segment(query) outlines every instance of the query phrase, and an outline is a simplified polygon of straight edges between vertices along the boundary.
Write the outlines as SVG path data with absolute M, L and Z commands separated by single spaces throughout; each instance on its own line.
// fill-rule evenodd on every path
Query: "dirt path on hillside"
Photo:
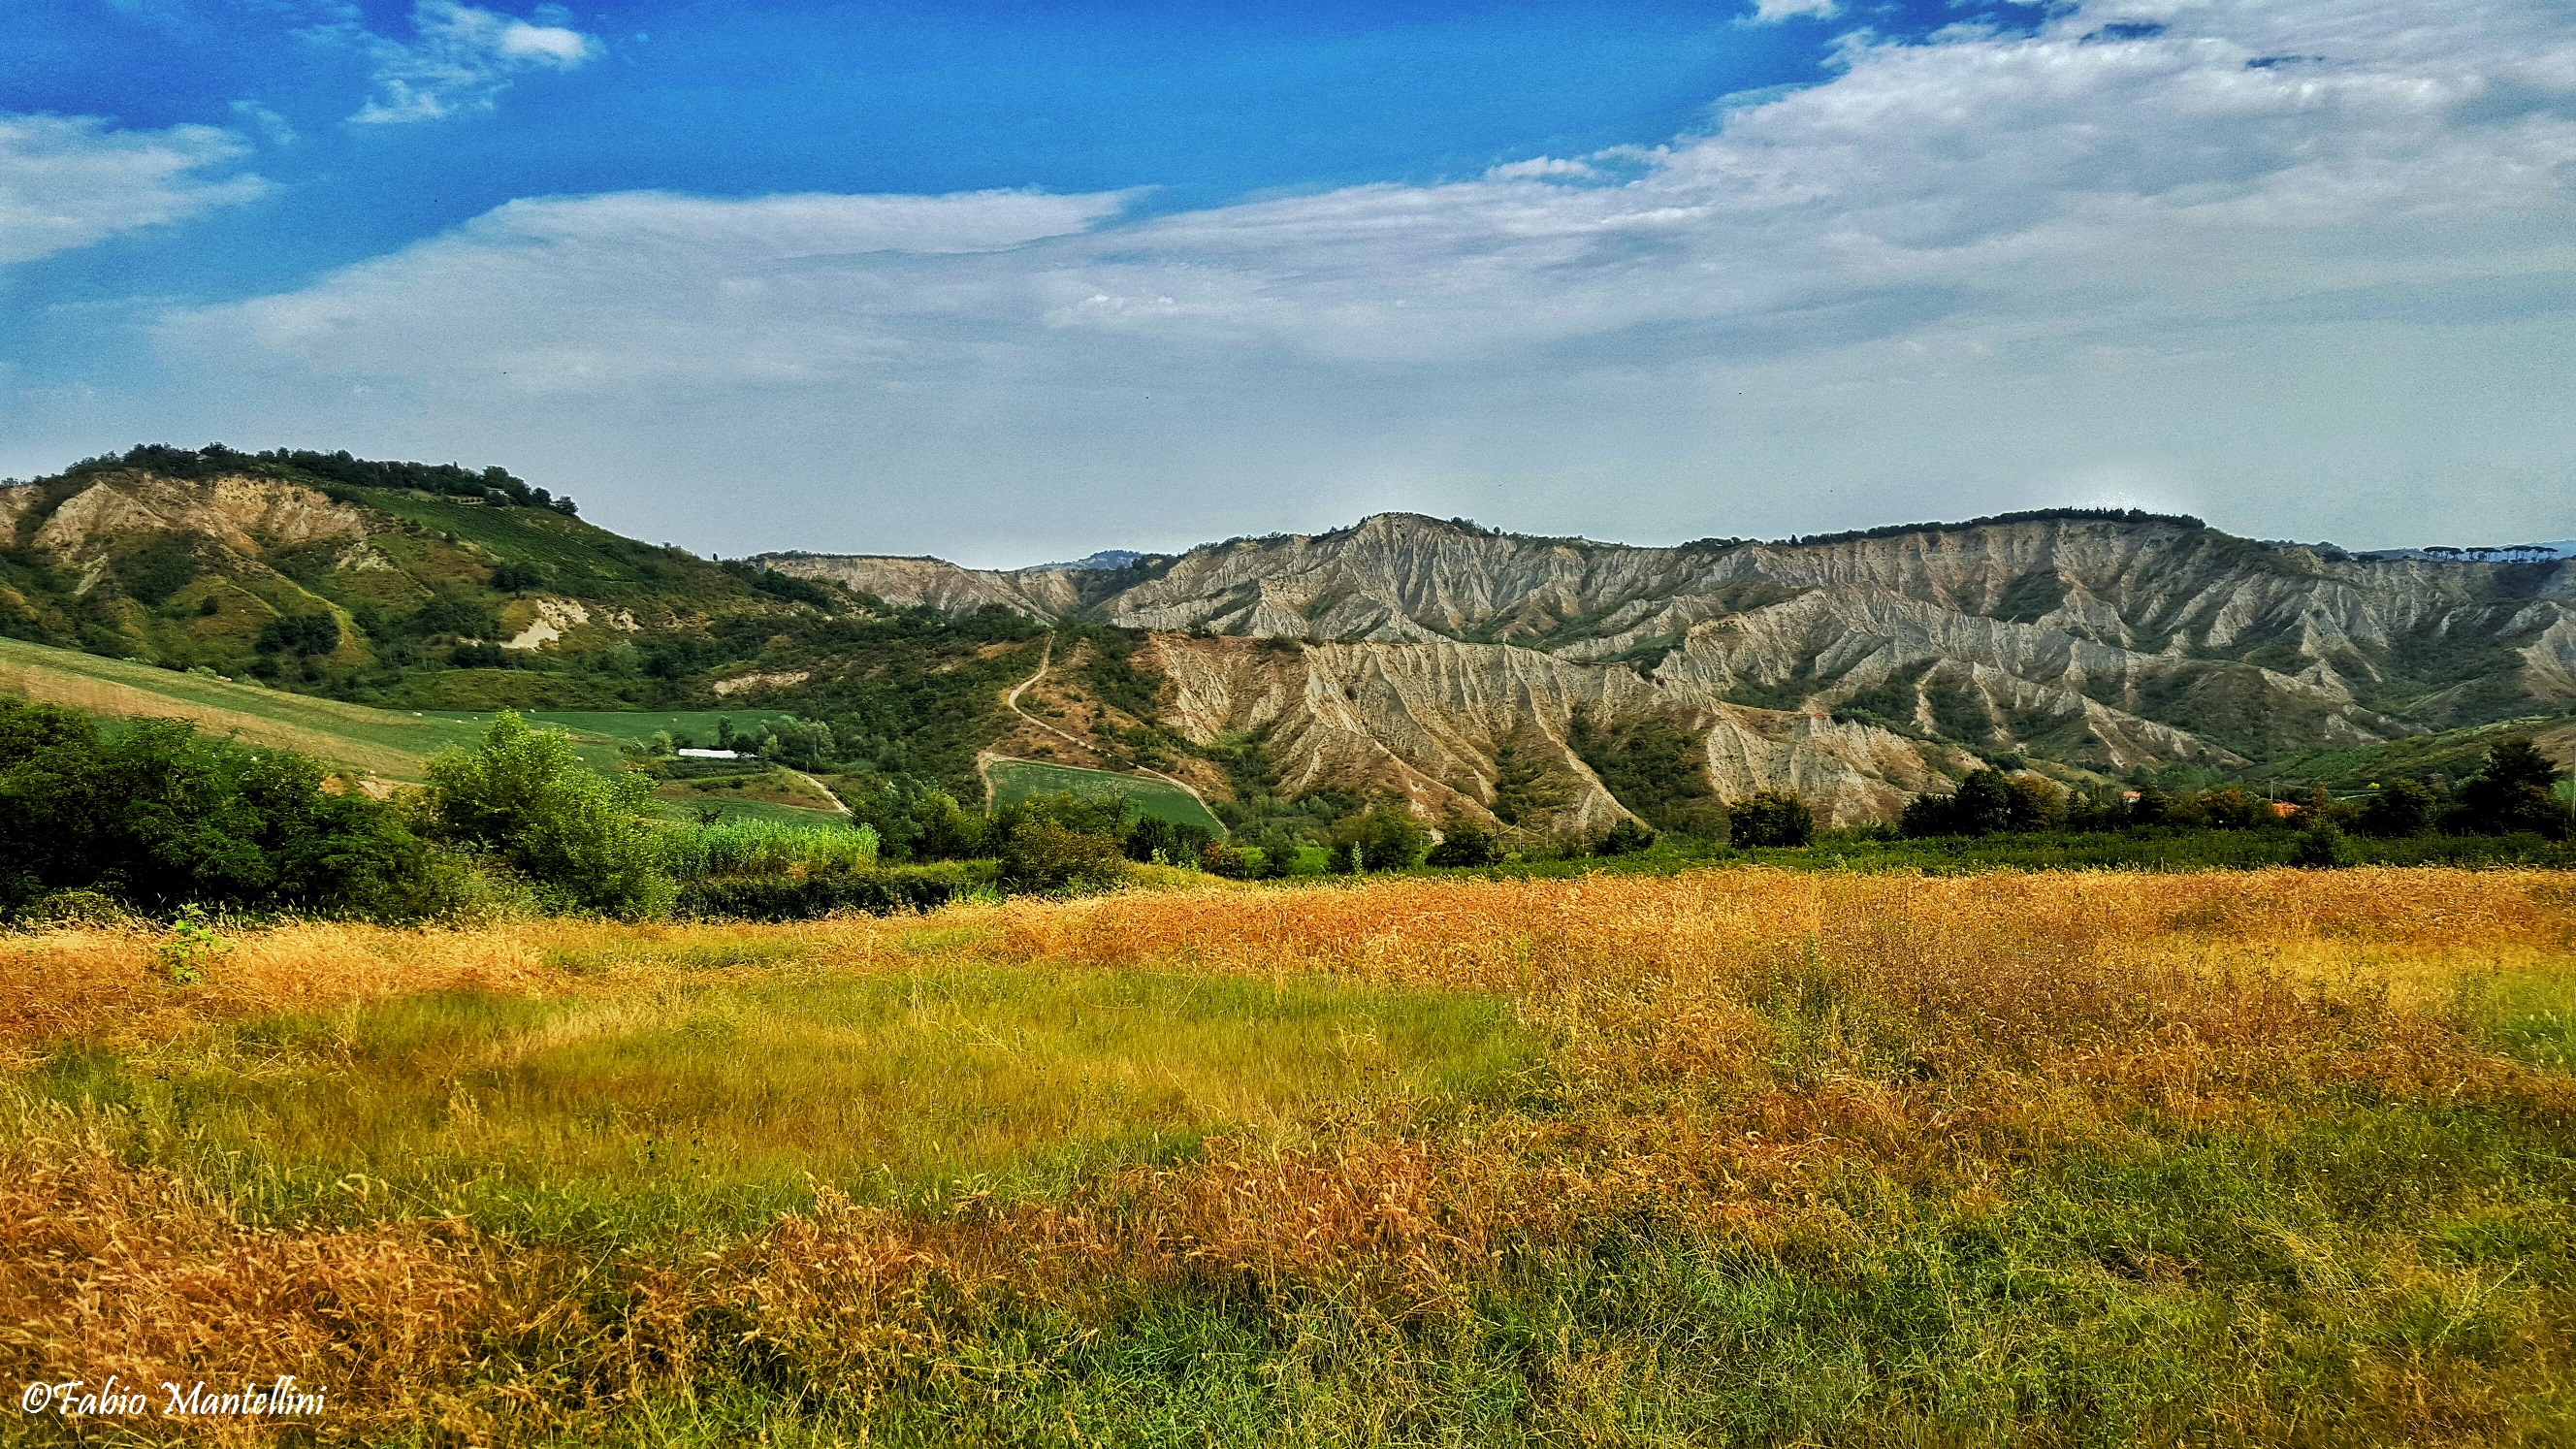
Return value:
M 1022 694 L 1045 677 L 1050 668 L 1054 637 L 1050 634 L 1037 671 L 1004 694 L 1006 708 L 1022 720 L 1085 752 L 1098 753 L 1097 747 L 1024 710 L 1019 703 Z M 1218 817 L 1198 790 L 1186 782 L 1166 773 L 1136 764 L 1130 772 L 1106 771 L 1102 773 L 1130 773 L 1150 777 L 1168 784 L 1187 794 L 1204 809 L 1212 820 Z M 987 749 L 977 754 L 977 769 L 985 784 L 987 814 L 993 809 L 994 785 L 988 766 L 995 761 L 1020 759 Z M 1024 763 L 1043 764 L 1048 762 L 1023 760 Z
M 842 802 L 835 792 L 814 776 L 805 772 L 781 766 L 781 768 L 812 786 L 829 802 L 834 812 L 845 816 L 852 813 L 846 803 Z

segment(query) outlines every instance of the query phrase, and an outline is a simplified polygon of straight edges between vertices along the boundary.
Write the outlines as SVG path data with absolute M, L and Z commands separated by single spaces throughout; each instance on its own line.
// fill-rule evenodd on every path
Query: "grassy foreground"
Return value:
M 100 929 L 0 936 L 0 1369 L 14 1378 L 225 1379 L 291 1374 L 329 1388 L 331 1412 L 295 1428 L 130 1417 L 83 1430 L 94 1442 L 1129 1443 L 2570 1443 L 2576 1416 L 2576 886 L 2558 872 L 2415 869 L 1871 876 L 1750 869 L 1557 880 L 1410 879 L 1281 889 L 1197 888 L 780 927 L 523 924 L 447 933 L 298 924 L 242 937 L 190 987 L 154 976 L 155 937 Z

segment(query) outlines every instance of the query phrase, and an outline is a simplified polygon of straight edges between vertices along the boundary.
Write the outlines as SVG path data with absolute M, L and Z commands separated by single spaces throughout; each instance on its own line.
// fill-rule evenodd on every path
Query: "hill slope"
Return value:
M 2335 549 L 2251 543 L 2186 519 L 2065 511 L 1772 544 L 1723 539 L 1663 549 L 1520 536 L 1394 513 L 1324 535 L 1232 541 L 1110 570 L 972 571 L 930 560 L 774 554 L 774 569 L 931 608 L 1009 607 L 1033 616 L 1160 631 L 1152 658 L 1172 684 L 1168 720 L 1195 741 L 1262 731 L 1284 779 L 1361 778 L 1434 798 L 1433 809 L 1491 808 L 1504 752 L 1546 760 L 1566 823 L 1589 825 L 1620 809 L 1586 773 L 1568 734 L 1578 704 L 1607 724 L 1653 718 L 1690 735 L 1720 796 L 1780 785 L 1818 797 L 1838 821 L 1884 818 L 1898 801 L 1983 757 L 2022 757 L 2073 773 L 2119 774 L 2189 764 L 2234 772 L 2292 752 L 2349 749 L 2566 706 L 2576 699 L 2576 563 L 2553 557 L 2354 557 Z M 1295 640 L 1292 653 L 1245 654 L 1227 639 Z

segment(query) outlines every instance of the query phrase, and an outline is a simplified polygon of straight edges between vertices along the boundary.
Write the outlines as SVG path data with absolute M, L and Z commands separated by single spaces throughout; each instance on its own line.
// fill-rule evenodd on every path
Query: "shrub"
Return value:
M 959 875 L 934 875 L 910 868 L 898 871 L 823 871 L 799 877 L 782 875 L 698 879 L 688 883 L 677 892 L 676 912 L 692 917 L 766 921 L 805 920 L 851 909 L 876 914 L 932 910 L 962 893 L 971 883 Z M 959 867 L 943 866 L 928 869 L 955 872 Z
M 1598 855 L 1615 856 L 1641 853 L 1651 848 L 1658 838 L 1656 832 L 1634 818 L 1617 821 L 1602 837 L 1596 848 Z
M 1426 863 L 1436 867 L 1478 867 L 1492 864 L 1500 859 L 1501 853 L 1493 835 L 1471 824 L 1459 824 L 1450 828 L 1439 843 L 1430 850 Z
M 2307 828 L 2298 836 L 2292 850 L 2290 864 L 2296 867 L 2315 869 L 2332 868 L 2349 864 L 2349 855 L 2341 832 L 2328 823 Z
M 1000 854 L 1002 885 L 1011 890 L 1049 892 L 1114 884 L 1125 876 L 1128 866 L 1117 838 L 1110 835 L 1073 830 L 1052 820 L 1031 820 L 1012 827 Z
M 1764 790 L 1734 803 L 1729 810 L 1733 843 L 1749 848 L 1805 846 L 1812 840 L 1814 823 L 1811 809 L 1802 798 L 1790 791 Z
M 190 903 L 180 907 L 168 936 L 155 951 L 155 961 L 172 984 L 193 984 L 202 980 L 207 969 L 233 947 L 207 919 L 201 906 Z
M 636 775 L 606 776 L 590 769 L 576 754 L 568 734 L 556 729 L 533 729 L 514 712 L 504 710 L 475 750 L 447 752 L 431 760 L 421 817 L 436 837 L 489 854 L 529 879 L 553 903 L 632 919 L 666 914 L 674 901 L 675 886 L 662 867 L 664 844 L 644 815 L 651 784 Z

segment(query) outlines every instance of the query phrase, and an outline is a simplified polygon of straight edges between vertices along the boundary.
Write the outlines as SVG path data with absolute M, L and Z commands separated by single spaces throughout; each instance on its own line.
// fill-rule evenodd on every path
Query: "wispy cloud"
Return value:
M 1342 456 L 1435 458 L 1440 469 L 1601 470 L 1685 456 L 1735 475 L 1873 477 L 1910 498 L 1927 472 L 2039 488 L 2072 457 L 2256 496 L 2304 497 L 2448 447 L 2529 471 L 2576 454 L 2567 408 L 2525 406 L 2498 432 L 2488 369 L 2544 392 L 2563 371 L 2568 318 L 2472 303 L 2480 296 L 2559 297 L 2576 271 L 2576 22 L 2549 0 L 2138 3 L 2070 6 L 2030 36 L 1955 32 L 1918 45 L 1850 39 L 1832 80 L 1722 113 L 1715 132 L 1589 157 L 1535 158 L 1445 185 L 1376 185 L 1121 223 L 1117 197 L 596 197 L 513 203 L 458 230 L 287 294 L 173 317 L 166 335 L 198 356 L 256 355 L 309 378 L 388 384 L 476 419 L 514 399 L 630 421 L 724 388 L 728 423 L 774 438 L 908 430 L 904 458 L 1015 496 L 1034 450 L 1089 436 L 1103 477 L 1204 470 L 1279 480 L 1330 464 L 1281 454 L 1280 431 L 1339 427 Z M 2402 417 L 2350 399 L 2435 391 Z M 2105 33 L 2150 12 L 2171 28 Z M 2460 342 L 2461 327 L 2523 328 Z
M 267 188 L 256 175 L 228 174 L 249 149 L 236 136 L 214 127 L 186 125 L 155 131 L 122 130 L 99 118 L 0 114 L 0 266 L 88 245 L 122 232 L 177 221 L 215 207 L 248 201 Z
M 437 120 L 467 109 L 488 108 L 516 74 L 535 69 L 569 70 L 590 61 L 599 51 L 598 41 L 568 26 L 516 18 L 451 0 L 419 0 L 412 14 L 413 39 L 404 41 L 369 35 L 363 39 L 374 60 L 374 92 L 352 121 L 382 124 Z
M 1755 11 L 1748 19 L 1749 23 L 1773 23 L 1800 16 L 1828 19 L 1834 18 L 1838 13 L 1837 0 L 1755 0 Z

